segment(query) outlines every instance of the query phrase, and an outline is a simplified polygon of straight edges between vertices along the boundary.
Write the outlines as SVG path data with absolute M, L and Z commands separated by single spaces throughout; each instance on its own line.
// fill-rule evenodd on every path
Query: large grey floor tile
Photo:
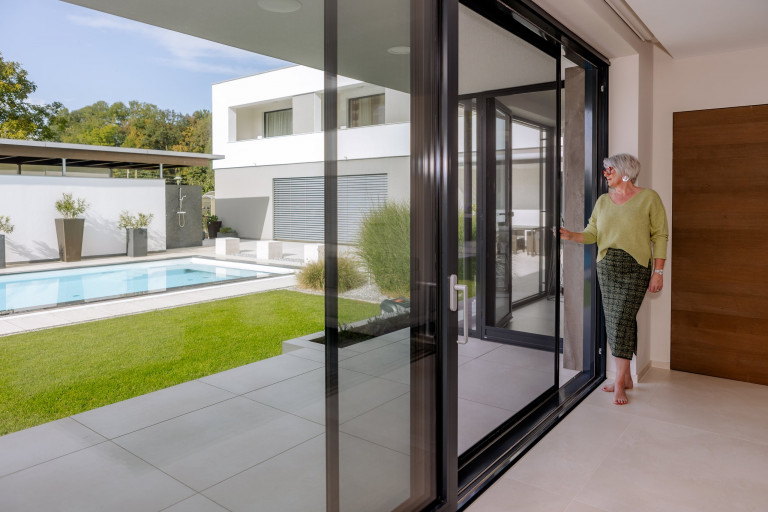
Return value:
M 554 372 L 549 373 L 523 368 L 511 368 L 507 366 L 475 359 L 459 367 L 459 397 L 468 400 L 516 412 L 553 385 L 554 381 Z
M 163 512 L 229 512 L 225 508 L 215 503 L 206 497 L 200 494 L 197 494 L 161 511 Z
M 491 362 L 515 368 L 537 369 L 541 371 L 552 373 L 553 369 L 554 353 L 550 351 L 539 350 L 513 345 L 502 345 L 479 357 L 477 360 Z
M 347 422 L 340 425 L 340 431 L 408 455 L 410 454 L 411 433 L 410 416 L 410 393 L 406 393 L 367 412 Z
M 325 373 L 322 368 L 258 390 L 244 396 L 248 398 L 321 424 L 325 424 Z M 340 393 L 339 403 L 340 421 L 345 422 L 397 397 L 407 392 L 409 388 L 403 384 L 374 377 L 341 368 L 339 374 L 339 385 Z
M 468 344 L 460 344 L 458 348 L 458 355 L 467 357 L 476 358 L 481 356 L 503 345 L 495 342 L 486 341 L 474 338 L 470 338 Z
M 95 445 L 104 441 L 103 437 L 69 418 L 66 418 L 10 434 L 0 437 L 0 477 L 67 454 Z
M 375 512 L 394 509 L 410 496 L 410 457 L 401 453 L 361 439 L 341 433 L 339 438 L 340 492 L 341 510 L 361 512 Z
M 339 362 L 339 367 L 374 376 L 379 376 L 410 365 L 411 354 L 410 353 L 410 347 L 395 342 L 391 342 L 386 345 Z
M 200 379 L 201 381 L 237 394 L 243 394 L 313 370 L 323 366 L 322 363 L 292 356 L 288 354 L 274 357 Z
M 36 512 L 45 511 L 68 512 L 137 512 L 161 510 L 194 494 L 192 490 L 111 442 L 106 442 L 7 476 L 0 479 L 0 509 L 4 512 Z
M 197 490 L 202 490 L 322 433 L 323 427 L 317 424 L 241 397 L 237 397 L 115 439 L 116 443 Z
M 635 419 L 620 438 L 611 455 L 606 459 L 576 498 L 579 502 L 609 511 L 618 510 L 629 512 L 721 512 L 751 512 L 764 510 L 768 499 L 768 446 L 721 435 L 672 423 L 648 419 Z
M 460 454 L 467 450 L 495 428 L 499 426 L 513 414 L 511 411 L 462 399 L 458 399 L 458 446 Z
M 164 389 L 73 416 L 76 420 L 108 438 L 114 438 L 140 429 L 233 397 L 232 393 L 198 381 L 193 381 Z
M 324 512 L 326 501 L 326 483 L 325 436 L 321 435 L 291 449 L 204 491 L 204 494 L 233 512 L 253 512 L 255 503 L 259 504 L 259 510 L 289 512 Z
M 260 510 L 288 512 L 325 512 L 325 436 L 320 436 L 312 440 L 269 460 L 207 490 L 203 493 L 234 512 L 251 512 L 255 503 L 259 503 Z M 340 479 L 341 509 L 358 512 L 376 512 L 393 509 L 409 496 L 410 474 L 410 459 L 406 455 L 342 433 L 340 437 Z

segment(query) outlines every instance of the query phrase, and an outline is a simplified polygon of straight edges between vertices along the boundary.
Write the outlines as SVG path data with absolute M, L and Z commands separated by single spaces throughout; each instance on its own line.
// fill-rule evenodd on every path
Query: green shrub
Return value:
M 352 258 L 346 257 L 340 257 L 338 260 L 338 284 L 339 292 L 343 292 L 357 288 L 365 284 L 365 277 L 358 267 L 358 262 Z M 321 261 L 309 263 L 302 268 L 297 277 L 298 282 L 300 287 L 315 290 L 325 290 L 325 275 L 324 260 Z
M 410 206 L 406 203 L 392 202 L 370 212 L 363 218 L 359 236 L 358 255 L 366 264 L 371 273 L 376 284 L 383 293 L 392 296 L 410 297 Z
M 137 229 L 146 228 L 151 222 L 155 214 L 147 214 L 139 212 L 135 217 L 127 211 L 125 210 L 120 213 L 118 224 L 118 229 L 129 229 L 127 228 Z
M 84 213 L 88 209 L 89 205 L 85 200 L 80 198 L 74 199 L 72 194 L 63 193 L 62 198 L 55 203 L 55 206 L 58 212 L 66 219 L 73 219 Z
M 11 218 L 8 216 L 0 216 L 0 233 L 10 234 L 14 231 L 14 226 L 11 222 Z

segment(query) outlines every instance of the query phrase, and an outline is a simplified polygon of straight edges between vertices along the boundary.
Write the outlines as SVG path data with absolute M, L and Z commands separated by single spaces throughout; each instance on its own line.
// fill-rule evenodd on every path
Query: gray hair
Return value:
M 619 175 L 628 177 L 634 185 L 640 172 L 641 166 L 639 160 L 632 155 L 624 153 L 621 154 L 617 154 L 604 159 L 603 162 L 604 167 L 613 167 Z

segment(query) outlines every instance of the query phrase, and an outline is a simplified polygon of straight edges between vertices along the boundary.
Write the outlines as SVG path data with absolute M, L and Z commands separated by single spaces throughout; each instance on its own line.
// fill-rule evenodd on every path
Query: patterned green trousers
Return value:
M 637 354 L 637 324 L 636 317 L 648 288 L 652 271 L 652 266 L 644 267 L 625 251 L 617 249 L 608 249 L 606 256 L 596 264 L 598 279 L 602 294 L 607 338 L 613 356 L 632 360 L 633 354 Z

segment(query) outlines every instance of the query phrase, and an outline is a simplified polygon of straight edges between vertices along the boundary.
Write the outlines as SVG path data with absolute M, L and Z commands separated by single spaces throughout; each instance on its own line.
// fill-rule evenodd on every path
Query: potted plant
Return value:
M 67 262 L 72 261 L 80 261 L 81 257 L 84 225 L 84 219 L 77 217 L 85 213 L 89 205 L 84 199 L 74 199 L 72 194 L 63 193 L 62 198 L 55 203 L 55 206 L 62 218 L 55 219 L 57 237 L 60 259 Z
M 5 253 L 5 235 L 12 233 L 14 229 L 14 225 L 10 224 L 10 217 L 6 216 L 0 216 L 0 269 L 5 268 L 6 264 Z
M 222 228 L 218 231 L 217 238 L 236 238 L 238 237 L 238 233 L 233 228 L 229 227 L 220 227 Z
M 208 237 L 211 239 L 215 239 L 218 233 L 222 226 L 222 221 L 220 221 L 216 215 L 209 215 L 207 218 L 207 225 Z
M 153 214 L 138 213 L 135 217 L 127 211 L 122 211 L 119 218 L 118 227 L 126 230 L 126 254 L 131 257 L 137 257 L 146 256 L 148 244 L 147 229 L 153 218 Z

